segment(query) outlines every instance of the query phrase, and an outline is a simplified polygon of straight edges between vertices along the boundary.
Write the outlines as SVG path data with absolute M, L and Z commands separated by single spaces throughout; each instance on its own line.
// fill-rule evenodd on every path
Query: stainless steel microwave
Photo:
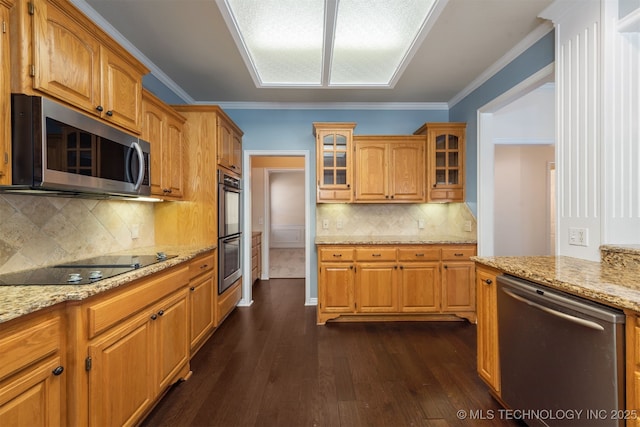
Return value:
M 43 97 L 13 94 L 11 100 L 12 152 L 12 185 L 0 187 L 0 191 L 11 192 L 43 193 L 52 195 L 97 197 L 120 196 L 150 196 L 150 144 L 63 105 Z

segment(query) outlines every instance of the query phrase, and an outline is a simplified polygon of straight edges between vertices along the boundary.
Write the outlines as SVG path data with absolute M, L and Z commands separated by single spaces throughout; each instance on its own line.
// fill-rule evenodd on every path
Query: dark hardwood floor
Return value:
M 315 307 L 304 307 L 304 282 L 300 279 L 276 279 L 254 285 L 254 304 L 250 308 L 236 308 L 192 361 L 192 377 L 173 387 L 144 422 L 143 426 L 441 426 L 515 426 L 519 424 L 501 417 L 500 408 L 476 373 L 475 326 L 466 322 L 411 322 L 315 324 Z M 466 418 L 459 415 L 463 410 Z

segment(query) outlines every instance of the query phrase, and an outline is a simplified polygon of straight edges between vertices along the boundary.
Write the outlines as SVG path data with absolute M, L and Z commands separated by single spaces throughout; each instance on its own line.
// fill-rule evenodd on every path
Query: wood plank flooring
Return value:
M 315 324 L 315 307 L 304 307 L 304 281 L 300 279 L 275 279 L 254 285 L 254 305 L 236 309 L 192 360 L 193 376 L 188 380 L 173 387 L 144 422 L 143 426 L 413 426 L 513 426 L 520 425 L 501 416 L 498 405 L 476 374 L 475 326 L 466 322 L 412 322 Z M 471 412 L 486 419 L 460 419 L 457 411 Z

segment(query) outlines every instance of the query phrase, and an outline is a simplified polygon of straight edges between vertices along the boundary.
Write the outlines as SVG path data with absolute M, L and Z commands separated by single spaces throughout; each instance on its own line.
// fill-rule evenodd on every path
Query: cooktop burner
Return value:
M 167 255 L 162 252 L 155 255 L 105 255 L 53 266 L 0 275 L 0 286 L 23 285 L 82 285 L 91 284 L 95 282 L 173 258 L 178 255 Z

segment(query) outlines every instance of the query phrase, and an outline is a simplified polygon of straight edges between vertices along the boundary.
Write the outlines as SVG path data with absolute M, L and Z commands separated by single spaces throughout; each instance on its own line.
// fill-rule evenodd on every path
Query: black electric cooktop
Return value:
M 83 285 L 96 283 L 101 280 L 164 261 L 176 257 L 176 255 L 166 255 L 162 252 L 155 255 L 108 255 L 95 257 L 53 266 L 0 275 L 0 286 L 43 285 Z

